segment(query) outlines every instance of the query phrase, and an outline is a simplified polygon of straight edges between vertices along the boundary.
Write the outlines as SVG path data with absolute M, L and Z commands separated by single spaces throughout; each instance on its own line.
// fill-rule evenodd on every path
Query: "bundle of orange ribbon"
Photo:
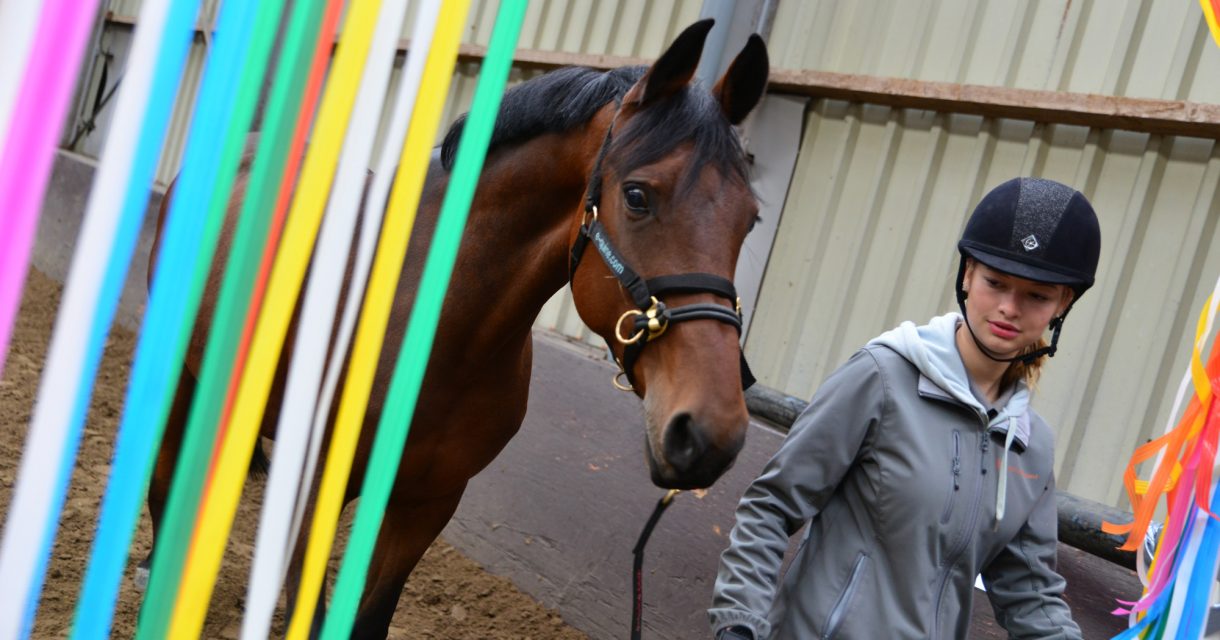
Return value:
M 1183 379 L 1165 434 L 1137 448 L 1125 472 L 1124 483 L 1134 511 L 1134 522 L 1123 525 L 1107 523 L 1102 527 L 1107 533 L 1128 535 L 1123 549 L 1137 552 L 1139 575 L 1145 586 L 1144 596 L 1115 613 L 1130 614 L 1131 626 L 1115 638 L 1201 638 L 1206 627 L 1212 587 L 1216 579 L 1220 545 L 1220 502 L 1216 495 L 1215 473 L 1217 442 L 1220 437 L 1220 402 L 1216 402 L 1220 379 L 1220 351 L 1214 343 L 1206 365 L 1201 354 L 1212 332 L 1220 286 L 1220 280 L 1200 313 L 1189 368 Z M 1150 566 L 1145 556 L 1143 543 L 1163 495 L 1168 513 Z M 1140 480 L 1136 472 L 1137 466 L 1155 458 L 1150 480 Z M 1175 423 L 1188 389 L 1194 392 L 1179 420 Z

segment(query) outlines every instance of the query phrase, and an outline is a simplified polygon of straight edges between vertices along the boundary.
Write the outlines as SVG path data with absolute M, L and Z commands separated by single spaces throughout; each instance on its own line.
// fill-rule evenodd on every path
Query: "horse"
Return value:
M 454 513 L 469 479 L 489 464 L 517 432 L 526 413 L 532 358 L 531 326 L 546 300 L 568 285 L 582 321 L 606 340 L 631 390 L 642 399 L 645 419 L 645 449 L 652 482 L 662 488 L 709 487 L 732 463 L 744 443 L 748 419 L 742 388 L 749 376 L 740 347 L 740 308 L 731 281 L 742 242 L 758 217 L 758 203 L 748 183 L 748 161 L 736 130 L 764 93 L 769 67 L 766 46 L 755 34 L 711 90 L 691 82 L 712 22 L 706 19 L 685 29 L 653 65 L 598 71 L 574 66 L 556 70 L 506 90 L 456 261 L 401 464 L 379 534 L 352 637 L 384 637 L 409 573 Z M 397 353 L 400 347 L 464 121 L 458 118 L 431 160 L 414 230 L 400 280 L 345 499 L 357 498 Z M 216 266 L 206 288 L 147 497 L 156 534 L 163 512 L 222 275 Z M 296 323 L 294 318 L 259 433 L 273 440 Z M 222 266 L 241 205 L 245 168 L 235 186 L 214 264 Z M 295 601 L 307 531 L 298 538 L 287 578 L 289 608 Z M 158 242 L 172 192 L 172 184 L 158 220 Z M 581 260 L 589 246 L 602 258 Z M 314 623 L 324 614 L 325 588 Z

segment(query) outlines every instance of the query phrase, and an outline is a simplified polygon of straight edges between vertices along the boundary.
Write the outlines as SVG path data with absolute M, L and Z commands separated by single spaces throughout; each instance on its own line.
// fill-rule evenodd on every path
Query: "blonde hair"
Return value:
M 1037 383 L 1041 373 L 1041 368 L 1047 359 L 1047 355 L 1042 355 L 1028 363 L 1018 360 L 1011 362 L 1001 377 L 1000 389 L 1006 389 L 1020 380 L 1024 380 L 1031 391 L 1036 389 Z M 1021 356 L 1049 346 L 1045 339 L 1040 337 L 1036 342 L 1028 346 L 1020 352 Z

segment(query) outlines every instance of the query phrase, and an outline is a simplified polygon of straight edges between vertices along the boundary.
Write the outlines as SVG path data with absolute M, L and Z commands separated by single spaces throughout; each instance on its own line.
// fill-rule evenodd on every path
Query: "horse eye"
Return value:
M 645 214 L 649 212 L 648 199 L 643 189 L 635 186 L 628 186 L 623 190 L 625 204 L 632 211 Z

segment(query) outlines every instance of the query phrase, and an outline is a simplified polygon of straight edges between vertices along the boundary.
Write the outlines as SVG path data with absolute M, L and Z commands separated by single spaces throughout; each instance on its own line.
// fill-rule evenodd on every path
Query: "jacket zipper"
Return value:
M 847 585 L 834 606 L 827 620 L 827 626 L 825 632 L 821 635 L 822 640 L 829 640 L 834 637 L 844 617 L 851 602 L 869 558 L 865 553 L 861 552 L 858 556 L 855 563 Z
M 960 490 L 960 472 L 961 468 L 960 451 L 960 431 L 954 429 L 953 434 L 953 456 L 951 469 L 952 477 L 952 488 L 948 493 L 940 521 L 941 524 L 947 524 L 951 515 L 956 493 Z
M 974 494 L 966 527 L 960 533 L 957 541 L 947 557 L 936 598 L 934 618 L 934 635 L 939 636 L 941 606 L 944 593 L 952 569 L 971 537 L 970 533 L 975 530 L 983 491 L 983 477 L 986 473 L 988 442 L 988 422 L 985 417 L 979 415 L 983 428 L 980 434 L 981 472 L 976 481 Z

